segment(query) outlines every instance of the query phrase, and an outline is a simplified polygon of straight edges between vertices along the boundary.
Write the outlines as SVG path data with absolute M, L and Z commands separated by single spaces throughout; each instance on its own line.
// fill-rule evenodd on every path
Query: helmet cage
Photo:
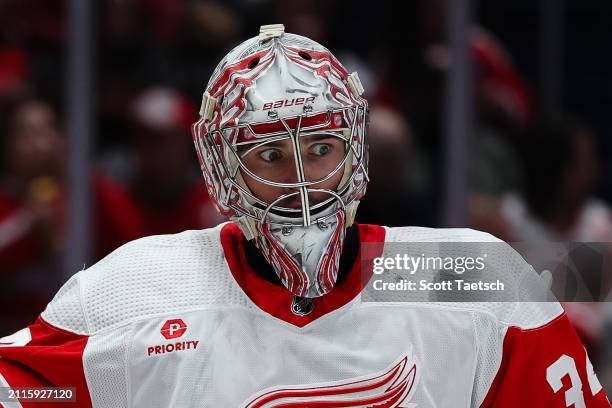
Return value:
M 231 217 L 246 216 L 258 222 L 273 225 L 299 225 L 307 227 L 316 223 L 323 226 L 326 219 L 334 216 L 364 194 L 367 181 L 367 151 L 365 142 L 367 105 L 350 105 L 321 112 L 305 112 L 301 115 L 290 116 L 257 123 L 246 123 L 214 129 L 206 133 L 203 118 L 194 125 L 195 144 L 205 178 L 218 179 L 219 183 L 208 183 L 210 196 L 214 198 L 221 212 Z M 256 148 L 273 142 L 287 139 L 291 140 L 298 182 L 284 183 L 265 179 L 252 172 L 241 159 Z M 324 134 L 344 140 L 344 157 L 328 174 L 315 180 L 305 180 L 299 140 L 301 136 L 318 135 Z M 297 190 L 281 195 L 271 202 L 266 202 L 255 196 L 246 186 L 241 178 L 240 171 L 257 181 L 269 186 Z M 340 171 L 345 171 L 337 190 L 311 187 L 332 177 Z M 291 208 L 280 205 L 284 200 L 299 195 L 301 204 L 300 208 Z M 326 193 L 331 197 L 310 206 L 309 193 Z M 339 115 L 347 126 L 340 129 L 333 122 Z M 239 153 L 239 147 L 247 147 L 246 151 Z M 270 110 L 269 117 L 273 117 L 275 112 Z M 257 132 L 266 128 L 267 132 Z

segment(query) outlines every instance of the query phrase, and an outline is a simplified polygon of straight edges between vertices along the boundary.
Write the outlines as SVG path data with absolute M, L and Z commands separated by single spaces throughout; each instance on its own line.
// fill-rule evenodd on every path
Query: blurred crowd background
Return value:
M 352 71 L 359 71 L 370 105 L 371 184 L 358 214 L 358 222 L 388 225 L 444 226 L 445 140 L 448 74 L 454 66 L 447 33 L 448 4 L 443 0 L 413 0 L 401 3 L 389 1 L 257 0 L 102 0 L 94 2 L 93 105 L 93 134 L 90 176 L 92 248 L 88 266 L 127 241 L 143 236 L 210 227 L 221 222 L 206 194 L 188 128 L 196 118 L 202 93 L 216 63 L 234 46 L 257 33 L 261 24 L 283 23 L 289 32 L 305 35 L 327 46 Z M 612 242 L 612 144 L 609 137 L 612 131 L 612 3 L 608 0 L 499 0 L 474 2 L 468 40 L 473 75 L 470 89 L 472 121 L 468 137 L 469 158 L 466 226 L 487 231 L 507 241 L 549 241 Z M 61 260 L 67 251 L 66 229 L 69 194 L 67 183 L 67 10 L 67 0 L 0 0 L 0 337 L 32 321 L 67 278 Z M 566 305 L 589 350 L 602 381 L 612 393 L 611 308 L 601 302 Z M 600 291 L 609 291 L 610 269 L 603 256 L 599 285 Z

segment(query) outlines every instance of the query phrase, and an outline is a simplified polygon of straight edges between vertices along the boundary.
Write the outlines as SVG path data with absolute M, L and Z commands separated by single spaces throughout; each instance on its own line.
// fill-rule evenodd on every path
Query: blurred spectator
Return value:
M 18 105 L 12 115 L 7 136 L 6 162 L 8 173 L 4 179 L 0 193 L 0 217 L 3 221 L 0 230 L 0 239 L 2 243 L 0 255 L 1 264 L 5 270 L 17 270 L 37 261 L 36 257 L 43 257 L 60 251 L 64 222 L 65 193 L 62 180 L 65 166 L 65 141 L 50 107 L 43 102 L 32 100 Z
M 134 101 L 131 108 L 134 169 L 129 185 L 130 194 L 138 210 L 143 235 L 175 233 L 190 229 L 199 229 L 214 226 L 223 220 L 218 214 L 209 198 L 205 185 L 197 168 L 197 161 L 190 133 L 190 125 L 195 121 L 196 113 L 195 106 L 175 90 L 168 88 L 151 88 L 142 92 Z
M 470 204 L 469 225 L 474 228 L 483 229 L 505 238 L 507 228 L 497 208 L 500 195 L 508 190 L 518 188 L 520 183 L 520 163 L 516 151 L 516 146 L 533 113 L 530 91 L 514 66 L 503 44 L 481 26 L 473 24 L 468 33 L 470 55 L 472 62 L 472 104 L 473 122 L 469 143 L 469 172 Z M 413 18 L 406 23 L 404 14 L 393 16 L 395 24 L 389 24 L 389 30 L 399 29 L 402 35 L 398 38 L 403 46 L 388 51 L 392 64 L 392 73 L 382 79 L 377 97 L 395 104 L 406 116 L 413 126 L 414 143 L 428 167 L 421 169 L 431 182 L 423 199 L 431 199 L 427 209 L 434 224 L 439 224 L 440 206 L 444 183 L 444 167 L 445 116 L 448 72 L 453 65 L 447 33 L 447 10 L 448 0 L 421 0 L 410 4 Z M 398 34 L 389 32 L 388 37 L 393 38 Z
M 65 234 L 66 230 L 68 197 L 66 181 L 66 139 L 57 117 L 51 106 L 41 100 L 27 99 L 16 104 L 7 119 L 5 159 L 6 171 L 0 186 L 0 279 L 3 283 L 0 287 L 0 303 L 12 305 L 8 308 L 16 311 L 13 315 L 0 315 L 0 319 L 8 319 L 2 327 L 17 327 L 34 318 L 56 290 L 61 277 L 61 258 L 66 248 Z M 96 174 L 91 178 L 92 202 L 92 219 L 95 244 L 92 261 L 98 259 L 122 244 L 137 236 L 127 194 L 113 183 Z
M 126 125 L 130 103 L 142 89 L 152 84 L 163 84 L 178 90 L 192 101 L 200 101 L 204 79 L 209 77 L 218 61 L 239 37 L 242 26 L 236 12 L 232 10 L 230 3 L 206 0 L 193 1 L 143 0 L 124 0 L 100 3 L 101 11 L 97 52 L 98 94 L 98 131 L 103 137 L 98 139 L 98 147 L 104 150 L 111 150 L 125 147 L 125 141 L 129 139 L 129 130 Z
M 370 124 L 368 138 L 370 159 L 368 192 L 361 203 L 357 216 L 358 222 L 392 226 L 398 226 L 431 223 L 428 215 L 426 202 L 422 199 L 422 192 L 430 181 L 419 177 L 425 174 L 421 169 L 425 164 L 421 162 L 419 153 L 413 150 L 411 129 L 405 118 L 397 111 L 391 108 L 383 106 L 372 107 L 370 114 Z
M 559 119 L 542 121 L 534 126 L 525 139 L 523 150 L 525 173 L 525 186 L 523 195 L 509 194 L 504 198 L 503 212 L 508 221 L 512 224 L 515 238 L 522 241 L 575 241 L 598 242 L 612 241 L 612 214 L 608 205 L 594 197 L 600 170 L 595 137 L 588 128 Z

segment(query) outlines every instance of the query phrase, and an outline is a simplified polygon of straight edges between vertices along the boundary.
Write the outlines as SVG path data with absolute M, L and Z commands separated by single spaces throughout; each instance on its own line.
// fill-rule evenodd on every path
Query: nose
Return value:
M 283 170 L 283 183 L 292 184 L 298 183 L 299 179 L 295 166 L 291 167 L 290 167 Z

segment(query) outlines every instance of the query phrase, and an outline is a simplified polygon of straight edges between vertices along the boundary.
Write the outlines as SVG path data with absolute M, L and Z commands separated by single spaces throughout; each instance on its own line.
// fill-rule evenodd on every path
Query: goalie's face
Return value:
M 330 194 L 323 192 L 309 191 L 315 189 L 336 191 L 342 178 L 344 169 L 343 164 L 346 151 L 346 142 L 342 137 L 325 134 L 316 134 L 299 137 L 299 146 L 294 146 L 294 142 L 289 137 L 284 139 L 261 143 L 256 146 L 240 148 L 241 159 L 244 165 L 253 175 L 243 170 L 242 175 L 246 185 L 257 198 L 267 203 L 272 203 L 283 195 L 299 192 L 299 187 L 280 187 L 271 185 L 257 179 L 258 178 L 275 183 L 287 184 L 312 183 L 308 185 L 308 201 L 311 206 L 330 198 Z M 301 208 L 301 198 L 299 194 L 295 194 L 278 202 L 279 206 L 291 208 Z M 299 155 L 294 154 L 299 148 Z

